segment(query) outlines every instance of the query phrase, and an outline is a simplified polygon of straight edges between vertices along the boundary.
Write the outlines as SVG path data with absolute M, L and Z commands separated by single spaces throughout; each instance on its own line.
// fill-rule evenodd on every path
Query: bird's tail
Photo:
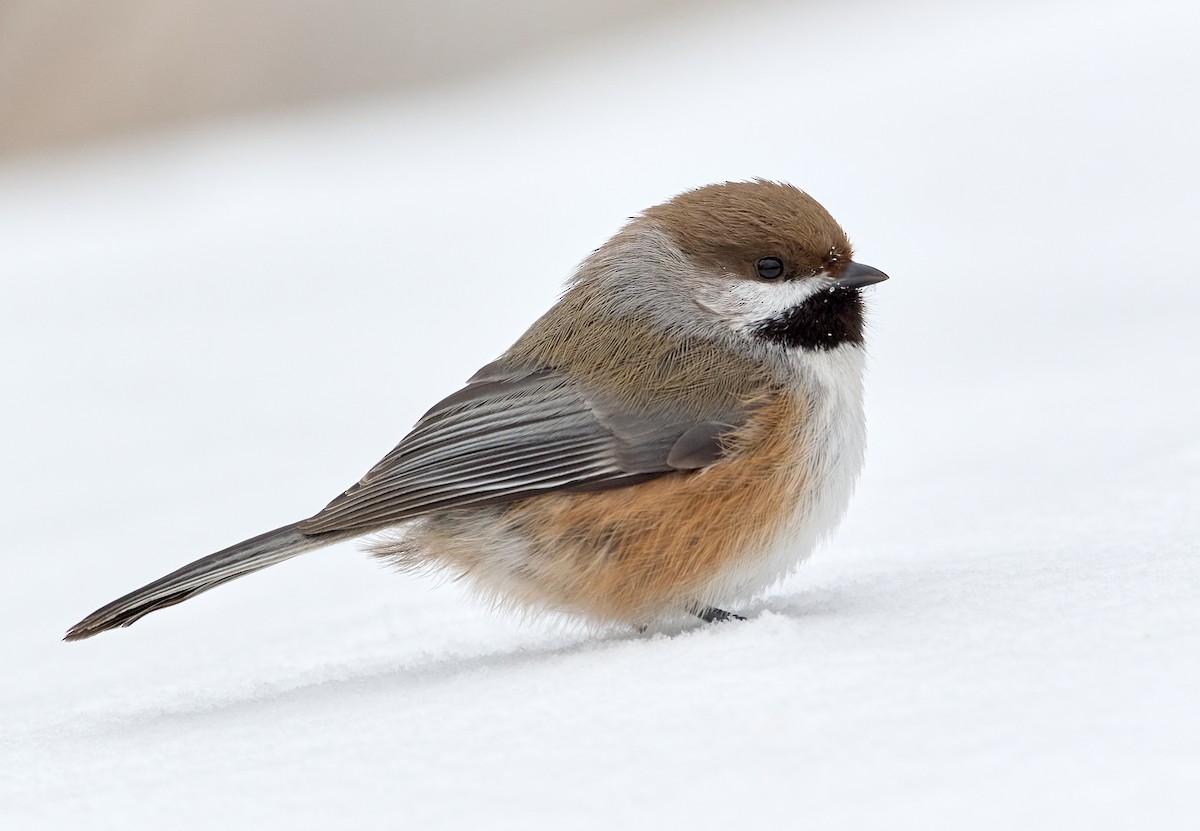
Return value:
M 113 628 L 128 626 L 150 612 L 176 604 L 221 584 L 284 561 L 300 554 L 358 536 L 362 532 L 333 532 L 307 536 L 297 530 L 298 524 L 292 524 L 263 534 L 197 560 L 102 607 L 72 627 L 63 640 L 71 641 L 84 639 Z

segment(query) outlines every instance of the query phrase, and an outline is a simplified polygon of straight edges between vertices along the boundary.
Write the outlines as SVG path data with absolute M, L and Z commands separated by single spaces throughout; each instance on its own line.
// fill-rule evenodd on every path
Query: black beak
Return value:
M 834 287 L 842 289 L 857 289 L 878 283 L 888 279 L 888 275 L 881 271 L 870 266 L 851 261 L 839 277 L 834 280 Z

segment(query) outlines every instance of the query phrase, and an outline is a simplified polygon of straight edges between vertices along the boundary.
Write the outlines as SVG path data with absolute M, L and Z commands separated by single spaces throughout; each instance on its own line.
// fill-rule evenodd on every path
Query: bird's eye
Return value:
M 784 272 L 784 264 L 780 258 L 771 256 L 760 258 L 756 263 L 756 269 L 759 277 L 766 280 L 775 280 L 781 277 Z

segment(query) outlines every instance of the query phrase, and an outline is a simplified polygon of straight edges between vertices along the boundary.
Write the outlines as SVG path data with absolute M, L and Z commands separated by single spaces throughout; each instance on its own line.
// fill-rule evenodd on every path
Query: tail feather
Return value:
M 300 554 L 358 536 L 362 532 L 335 532 L 312 535 L 303 534 L 292 524 L 263 534 L 197 560 L 116 600 L 97 610 L 72 627 L 63 640 L 71 641 L 84 639 L 113 628 L 129 626 L 150 612 L 176 604 L 221 584 L 284 561 Z

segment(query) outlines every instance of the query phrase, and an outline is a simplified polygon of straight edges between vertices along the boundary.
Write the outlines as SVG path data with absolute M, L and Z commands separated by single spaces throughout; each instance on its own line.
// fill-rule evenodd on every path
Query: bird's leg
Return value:
M 689 610 L 692 614 L 704 621 L 710 623 L 723 622 L 733 620 L 743 621 L 747 618 L 715 607 L 698 607 L 693 607 Z

